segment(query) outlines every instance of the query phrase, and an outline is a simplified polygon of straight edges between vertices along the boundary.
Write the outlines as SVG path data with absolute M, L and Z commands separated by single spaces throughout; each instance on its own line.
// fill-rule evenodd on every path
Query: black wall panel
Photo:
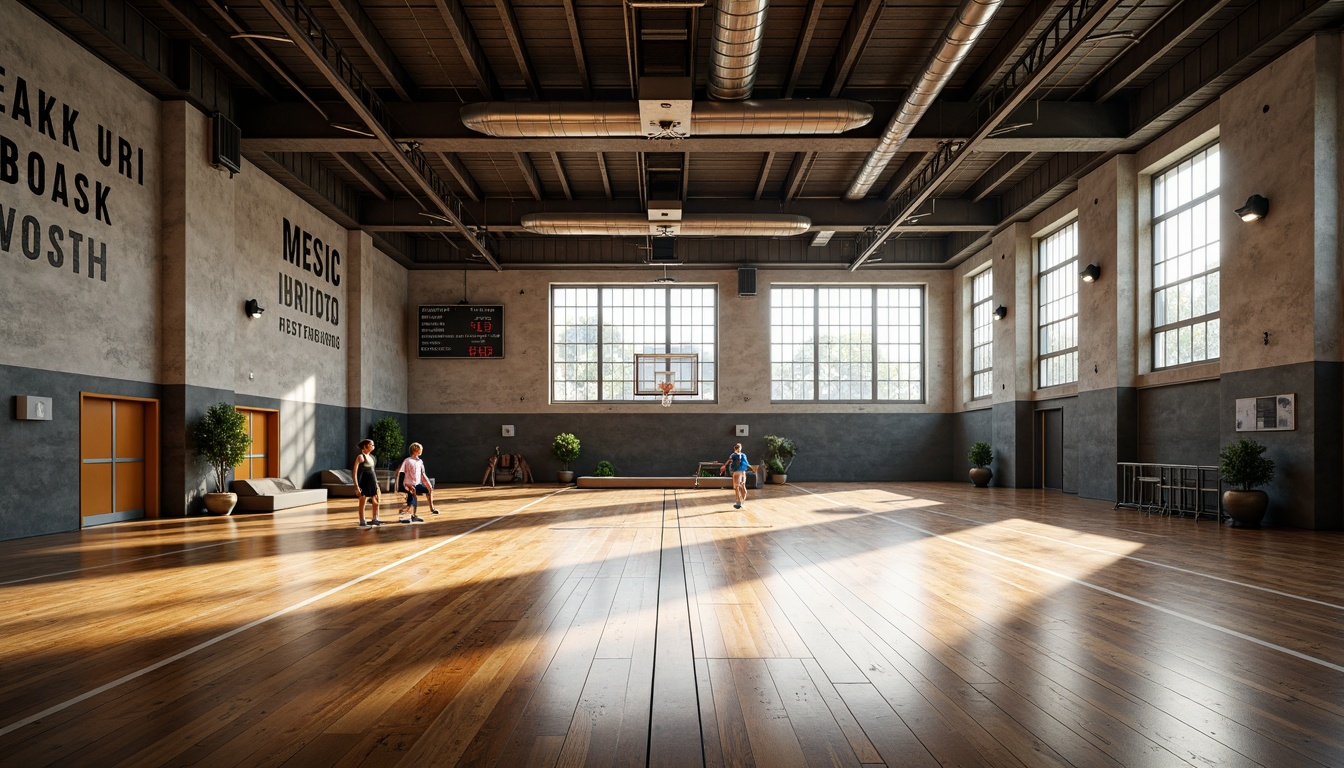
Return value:
M 409 439 L 425 444 L 425 462 L 438 482 L 479 483 L 495 447 L 506 453 L 522 453 L 540 482 L 551 482 L 560 466 L 550 455 L 550 442 L 558 432 L 572 432 L 581 440 L 582 456 L 570 467 L 580 474 L 589 474 L 600 460 L 612 461 L 621 475 L 654 476 L 688 476 L 701 460 L 724 460 L 739 439 L 752 462 L 764 459 L 762 435 L 773 434 L 791 437 L 800 450 L 789 472 L 790 480 L 951 480 L 952 416 L 947 414 L 703 414 L 679 412 L 676 405 L 644 414 L 587 414 L 451 415 L 411 414 Z M 515 425 L 516 438 L 499 437 L 502 424 Z M 737 439 L 734 426 L 748 424 L 751 436 Z

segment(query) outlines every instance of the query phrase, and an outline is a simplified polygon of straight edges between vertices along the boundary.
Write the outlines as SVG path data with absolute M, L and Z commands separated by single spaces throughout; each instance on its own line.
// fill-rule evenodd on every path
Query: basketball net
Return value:
M 671 381 L 658 382 L 658 388 L 661 392 L 661 405 L 669 408 L 672 403 L 672 398 L 675 387 L 675 383 Z

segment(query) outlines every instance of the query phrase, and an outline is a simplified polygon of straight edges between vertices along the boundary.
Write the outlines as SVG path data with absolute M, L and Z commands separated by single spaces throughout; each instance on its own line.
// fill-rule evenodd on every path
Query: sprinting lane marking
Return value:
M 943 540 L 959 546 L 1059 578 L 1065 581 L 1082 586 L 1221 633 L 1339 672 L 1344 673 L 1344 667 L 1330 662 L 1190 615 L 1045 568 L 934 532 L 877 513 L 869 516 L 919 532 L 929 537 Z M 805 492 L 839 506 L 850 507 L 855 505 L 841 503 L 822 494 L 800 488 Z
M 88 571 L 114 567 L 143 560 L 191 552 L 211 548 L 224 546 L 236 542 L 228 541 L 194 547 L 175 550 L 93 566 L 48 573 L 7 581 L 0 582 L 0 586 L 5 586 Z
M 461 538 L 525 510 L 566 490 L 562 488 L 555 491 L 461 533 L 318 594 L 209 639 L 171 656 L 8 725 L 0 729 L 0 737 L 65 709 L 164 667 L 251 629 L 302 608 L 432 552 Z

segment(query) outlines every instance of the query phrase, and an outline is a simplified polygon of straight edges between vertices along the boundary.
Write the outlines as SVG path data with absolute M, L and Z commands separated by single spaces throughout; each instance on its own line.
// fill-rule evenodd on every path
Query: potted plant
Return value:
M 1243 438 L 1223 448 L 1219 456 L 1220 461 L 1219 468 L 1223 480 L 1234 487 L 1225 491 L 1223 495 L 1223 506 L 1232 520 L 1232 527 L 1258 528 L 1268 506 L 1268 495 L 1257 487 L 1272 482 L 1275 472 L 1275 463 L 1263 455 L 1267 447 L 1252 440 Z
M 561 483 L 569 483 L 574 481 L 574 472 L 569 469 L 569 465 L 580 456 L 580 440 L 571 433 L 561 433 L 555 436 L 552 446 L 552 454 L 562 465 L 563 469 L 557 473 L 557 480 Z
M 375 443 L 374 454 L 385 468 L 376 472 L 380 486 L 392 491 L 394 482 L 394 465 L 401 459 L 405 443 L 400 424 L 395 418 L 389 416 L 376 421 L 370 431 L 370 437 Z
M 763 438 L 766 446 L 766 459 L 765 463 L 769 476 L 769 481 L 773 484 L 785 484 L 787 480 L 787 471 L 797 453 L 796 443 L 790 438 L 772 435 L 768 435 Z
M 609 461 L 604 460 L 599 462 L 593 472 L 593 476 L 598 477 L 613 477 L 617 475 L 617 471 L 613 464 Z
M 971 480 L 975 487 L 987 487 L 992 477 L 992 472 L 989 467 L 993 460 L 993 454 L 990 444 L 986 442 L 980 441 L 971 445 L 968 455 L 968 460 L 972 467 L 969 472 Z
M 214 473 L 218 492 L 204 494 L 204 502 L 207 512 L 217 515 L 229 515 L 237 502 L 237 494 L 227 491 L 226 481 L 229 471 L 246 457 L 252 441 L 246 430 L 246 417 L 227 402 L 221 402 L 210 407 L 191 432 L 197 454 L 206 460 Z

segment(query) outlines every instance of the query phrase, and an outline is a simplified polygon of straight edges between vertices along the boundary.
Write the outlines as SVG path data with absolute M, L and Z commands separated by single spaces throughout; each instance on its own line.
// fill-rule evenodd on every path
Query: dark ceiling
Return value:
M 161 98 L 187 100 L 240 126 L 243 156 L 341 224 L 370 231 L 380 246 L 409 267 L 641 266 L 649 255 L 647 235 L 549 235 L 523 229 L 524 216 L 543 214 L 645 225 L 649 211 L 680 202 L 686 229 L 676 239 L 677 258 L 689 264 L 830 266 L 837 269 L 956 264 L 1005 224 L 1032 216 L 1071 190 L 1078 177 L 1116 153 L 1134 150 L 1312 32 L 1335 27 L 1344 16 L 1344 0 L 1073 0 L 772 0 L 766 4 L 749 94 L 710 100 L 716 31 L 749 3 L 670 0 L 204 0 L 24 0 L 28 5 Z M 697 123 L 717 105 L 746 110 L 824 108 L 840 99 L 872 106 L 872 122 L 840 133 L 818 133 L 775 119 L 751 135 L 695 130 L 683 138 L 610 135 L 611 114 L 673 100 L 666 93 L 692 100 Z M 946 32 L 972 16 L 985 23 L 954 69 L 886 156 L 868 159 L 894 115 L 905 114 L 959 34 Z M 486 135 L 465 127 L 460 114 L 486 108 L 594 117 L 546 129 L 560 135 Z M 806 218 L 802 234 L 760 236 L 749 225 L 783 215 Z M 695 220 L 723 226 L 716 237 L 688 235 Z M 854 193 L 866 160 L 875 180 Z

